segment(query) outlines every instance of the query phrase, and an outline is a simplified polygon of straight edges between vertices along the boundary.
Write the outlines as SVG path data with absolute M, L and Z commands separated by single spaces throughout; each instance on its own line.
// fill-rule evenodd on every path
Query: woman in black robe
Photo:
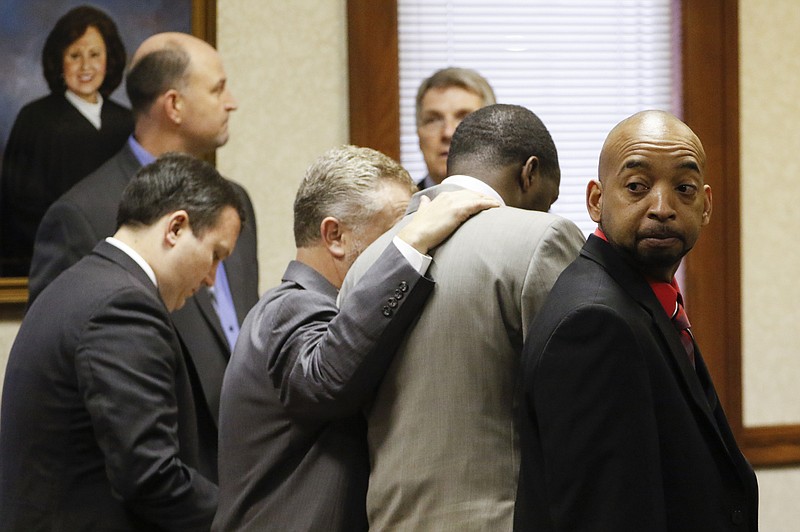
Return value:
M 61 195 L 122 148 L 133 128 L 131 112 L 108 97 L 121 82 L 126 60 L 126 52 L 114 22 L 107 14 L 93 7 L 82 6 L 73 9 L 60 18 L 48 36 L 42 52 L 43 71 L 51 93 L 26 105 L 19 113 L 12 128 L 3 156 L 2 173 L 0 180 L 0 274 L 7 277 L 27 276 L 37 228 L 47 208 Z

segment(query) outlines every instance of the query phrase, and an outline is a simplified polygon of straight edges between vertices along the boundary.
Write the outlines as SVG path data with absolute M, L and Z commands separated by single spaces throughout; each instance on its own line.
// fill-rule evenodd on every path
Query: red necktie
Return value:
M 678 294 L 676 302 L 676 309 L 675 313 L 672 317 L 673 324 L 679 332 L 682 344 L 693 367 L 695 366 L 694 346 L 692 334 L 690 329 L 691 325 L 682 303 L 682 297 Z

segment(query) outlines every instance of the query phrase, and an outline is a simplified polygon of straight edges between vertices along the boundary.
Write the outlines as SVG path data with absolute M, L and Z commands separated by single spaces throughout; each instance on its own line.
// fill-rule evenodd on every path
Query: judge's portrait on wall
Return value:
M 133 122 L 124 85 L 125 68 L 131 53 L 150 35 L 165 31 L 192 33 L 207 39 L 204 15 L 211 0 L 139 1 L 113 0 L 5 0 L 0 7 L 0 70 L 5 73 L 0 82 L 0 291 L 15 287 L 22 303 L 38 225 L 50 205 L 80 180 L 100 166 L 121 148 L 133 131 Z M 0 301 L 14 301 L 16 297 L 0 292 Z

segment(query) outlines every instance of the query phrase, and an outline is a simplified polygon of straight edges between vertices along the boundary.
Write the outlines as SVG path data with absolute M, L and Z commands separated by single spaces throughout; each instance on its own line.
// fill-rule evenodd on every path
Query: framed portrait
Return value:
M 216 34 L 216 0 L 142 0 L 135 2 L 123 0 L 5 0 L 0 5 L 0 70 L 4 74 L 0 79 L 0 161 L 5 155 L 8 138 L 20 109 L 28 103 L 48 95 L 50 91 L 43 73 L 42 50 L 46 39 L 58 19 L 74 7 L 89 5 L 107 13 L 115 22 L 129 59 L 138 46 L 149 36 L 164 31 L 190 32 L 215 46 Z M 27 278 L 17 271 L 0 273 L 0 303 L 25 303 L 27 299 Z M 110 99 L 124 106 L 129 107 L 123 80 L 119 87 L 111 94 Z M 0 250 L 0 262 L 8 260 Z

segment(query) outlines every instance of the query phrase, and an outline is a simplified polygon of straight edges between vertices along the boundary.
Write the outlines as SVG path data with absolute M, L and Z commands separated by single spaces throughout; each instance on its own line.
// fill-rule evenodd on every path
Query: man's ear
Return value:
M 602 203 L 602 184 L 599 180 L 593 179 L 588 183 L 586 193 L 586 201 L 587 209 L 592 220 L 597 223 L 600 223 L 601 219 Z
M 523 166 L 519 177 L 520 183 L 520 188 L 523 193 L 527 192 L 534 185 L 536 180 L 540 178 L 539 173 L 539 168 L 540 166 L 538 156 L 530 156 Z
M 169 89 L 162 97 L 163 101 L 162 102 L 166 116 L 174 123 L 178 125 L 182 122 L 183 101 L 180 92 L 175 89 Z
M 323 219 L 320 225 L 320 233 L 323 244 L 329 252 L 334 258 L 341 259 L 345 256 L 345 251 L 342 239 L 343 231 L 343 227 L 341 223 L 337 218 L 329 216 Z
M 712 194 L 711 187 L 706 184 L 703 189 L 704 195 L 704 207 L 702 217 L 702 225 L 706 225 L 710 222 L 712 209 Z
M 165 241 L 169 247 L 176 246 L 178 238 L 189 229 L 189 218 L 188 213 L 184 210 L 179 210 L 168 215 L 166 228 Z

